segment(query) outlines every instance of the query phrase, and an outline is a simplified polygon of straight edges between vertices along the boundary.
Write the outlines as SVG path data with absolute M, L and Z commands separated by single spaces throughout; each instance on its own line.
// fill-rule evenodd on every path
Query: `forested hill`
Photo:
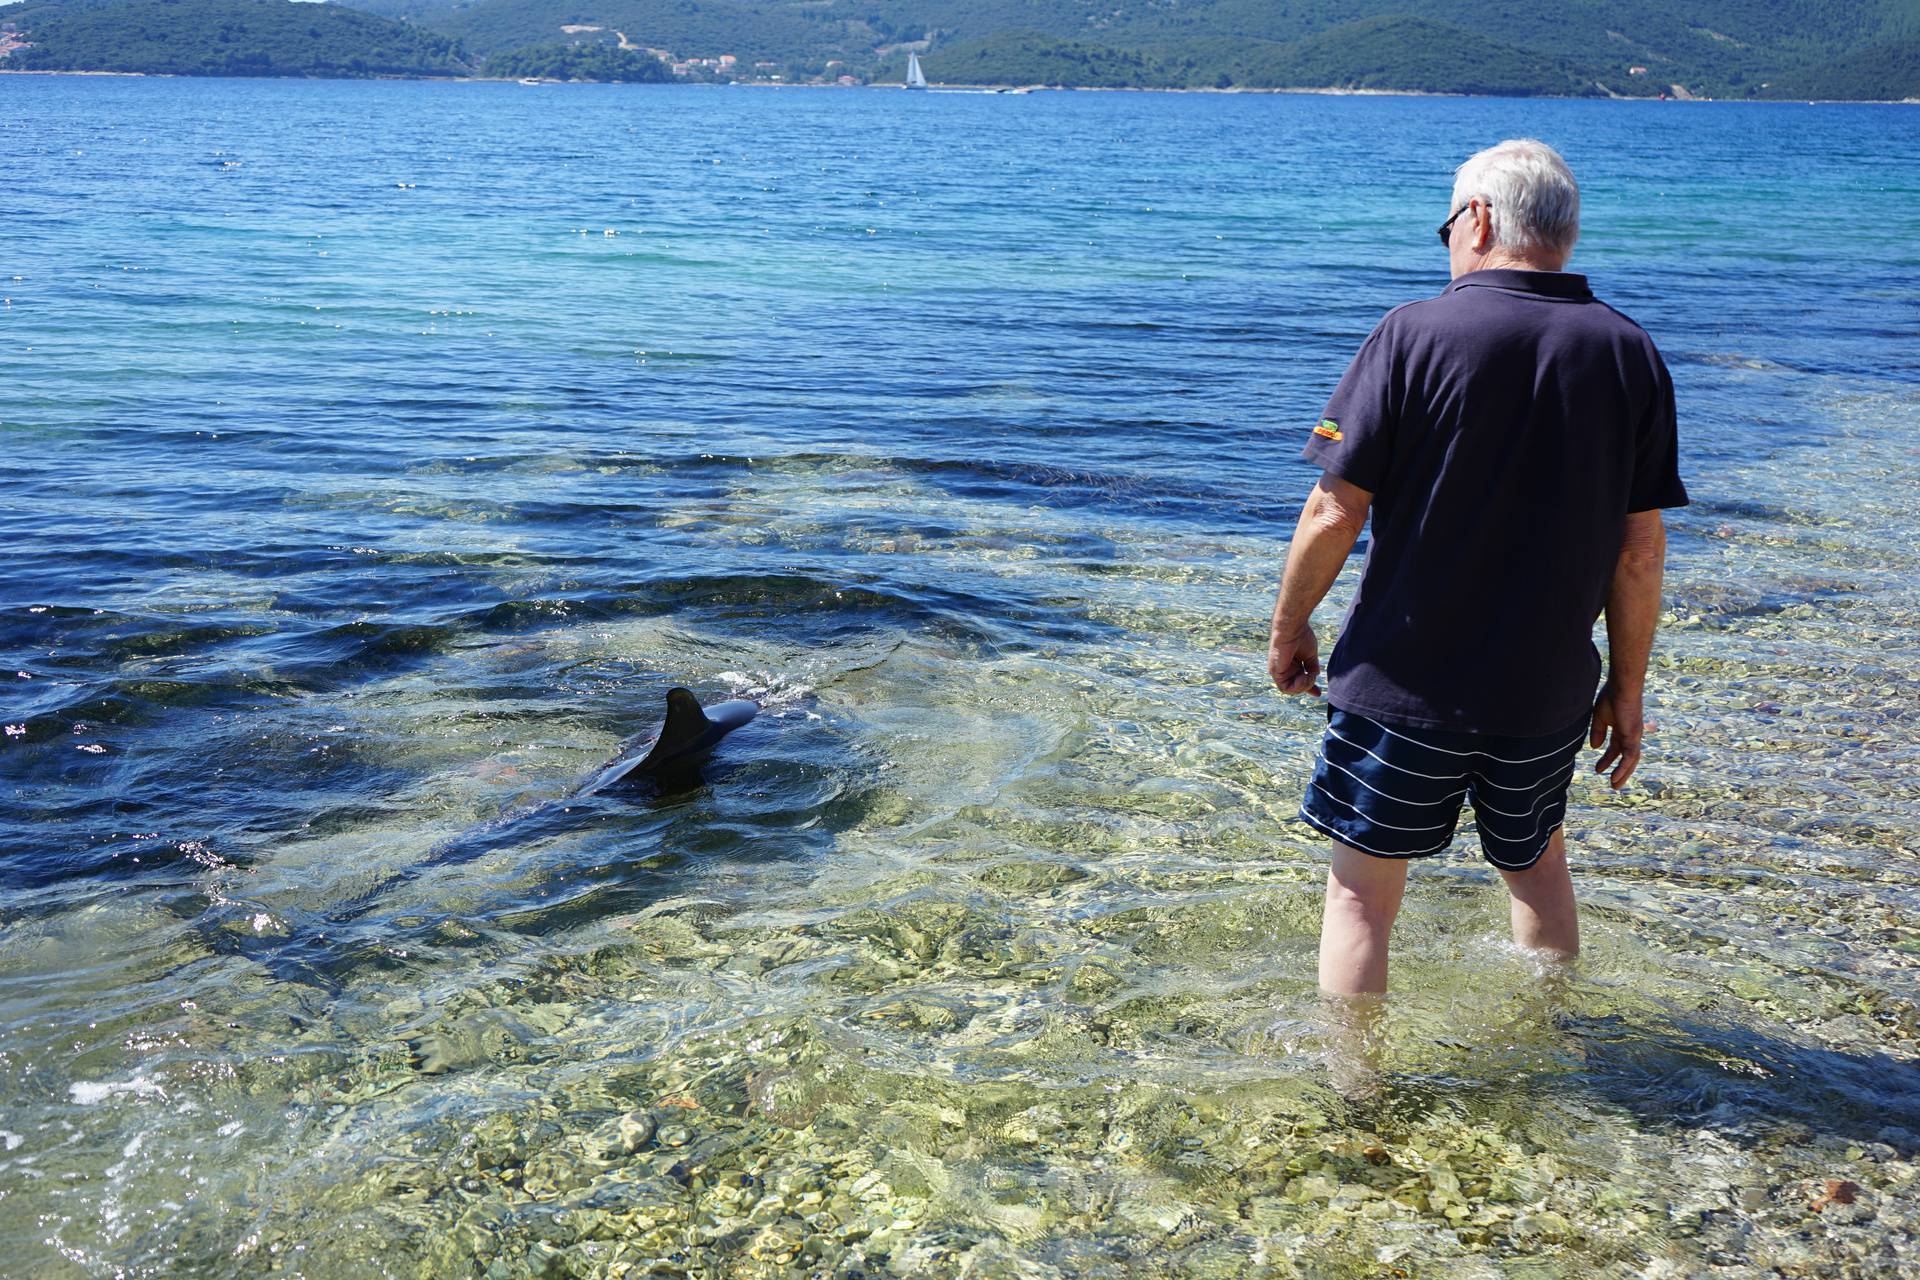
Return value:
M 935 82 L 1149 87 L 1346 88 L 1506 94 L 1899 99 L 1920 97 L 1920 0 L 1396 0 L 343 0 L 369 13 L 398 20 L 424 42 L 415 49 L 388 27 L 364 30 L 385 63 L 427 74 L 464 56 L 479 66 L 510 51 L 540 51 L 494 62 L 495 69 L 536 64 L 572 69 L 583 77 L 655 78 L 634 51 L 660 50 L 680 64 L 671 78 L 898 81 L 914 49 Z M 226 10 L 315 9 L 274 0 L 43 0 L 0 10 L 52 53 L 22 50 L 0 65 L 81 65 L 76 59 L 107 57 L 106 45 L 61 26 L 92 7 L 147 14 L 164 5 L 176 30 L 150 39 L 203 66 L 225 65 L 235 39 Z M 274 66 L 342 66 L 331 37 L 345 28 L 318 25 L 328 47 Z M 297 20 L 281 16 L 274 27 L 299 46 Z
M 419 77 L 473 74 L 454 37 L 330 3 L 291 3 L 287 0 L 123 0 L 117 3 L 56 2 L 0 6 L 0 24 L 12 24 L 24 45 L 13 49 L 0 67 L 30 70 L 79 70 L 201 75 L 356 77 L 381 75 Z
M 1920 0 L 1424 0 L 348 0 L 457 34 L 476 53 L 555 40 L 629 42 L 668 50 L 681 59 L 733 54 L 744 64 L 772 60 L 789 79 L 844 73 L 898 81 L 909 49 L 919 49 L 932 79 L 972 83 L 1239 87 L 1337 87 L 1522 94 L 1657 95 L 1677 84 L 1696 97 L 1920 97 Z

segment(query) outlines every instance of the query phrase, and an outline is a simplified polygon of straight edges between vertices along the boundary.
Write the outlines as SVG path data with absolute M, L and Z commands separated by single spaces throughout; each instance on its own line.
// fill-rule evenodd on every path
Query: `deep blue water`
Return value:
M 0 1095 L 31 1152 L 63 1124 L 88 1136 L 68 1198 L 0 1200 L 14 1249 L 60 1236 L 76 1273 L 176 1256 L 180 1237 L 99 1207 L 166 1064 L 379 1041 L 378 983 L 459 988 L 521 948 L 568 950 L 671 889 L 745 914 L 819 901 L 836 867 L 924 871 L 958 847 L 1050 857 L 1248 845 L 1312 881 L 1315 842 L 1291 817 L 1314 714 L 1263 692 L 1257 651 L 1285 539 L 1312 478 L 1297 449 L 1354 348 L 1384 310 L 1446 283 L 1438 225 L 1459 160 L 1505 135 L 1541 136 L 1563 151 L 1584 186 L 1584 233 L 1572 267 L 1655 336 L 1677 378 L 1690 507 L 1673 524 L 1675 622 L 1653 701 L 1679 735 L 1647 776 L 1693 808 L 1597 809 L 1597 836 L 1619 859 L 1595 878 L 1627 975 L 1717 923 L 1676 896 L 1635 906 L 1641 884 L 1693 884 L 1700 839 L 1832 915 L 1905 912 L 1920 814 L 1896 701 L 1915 690 L 1913 497 L 1920 405 L 1920 111 L 1898 107 L 1082 93 L 1014 96 L 469 84 L 153 80 L 0 76 L 0 352 L 0 720 Z M 407 886 L 350 925 L 329 916 L 461 829 L 553 796 L 653 718 L 666 684 L 766 697 L 770 709 L 695 796 L 593 813 L 588 825 Z M 1846 970 L 1909 1032 L 1913 994 L 1897 930 L 1794 951 L 1764 984 L 1782 990 Z M 245 1044 L 152 1032 L 181 1003 L 246 995 Z M 1784 700 L 1840 750 L 1727 719 Z M 250 1161 L 309 1140 L 293 1121 L 219 1158 Z M 1074 918 L 1161 901 L 1111 869 L 1116 897 Z M 1272 770 L 1276 800 L 1249 809 L 1250 770 Z M 783 998 L 826 1018 L 803 981 Z

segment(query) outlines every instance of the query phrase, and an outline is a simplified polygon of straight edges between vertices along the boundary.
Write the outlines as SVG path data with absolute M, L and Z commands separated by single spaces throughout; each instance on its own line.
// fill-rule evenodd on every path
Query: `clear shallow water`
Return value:
M 1920 119 L 1910 109 L 1089 94 L 1026 97 L 5 77 L 0 92 L 9 166 L 0 290 L 5 787 L 0 825 L 0 1270 L 39 1275 L 697 1274 L 1204 1275 L 1898 1274 L 1911 1268 L 1920 1089 L 1914 1066 L 1920 661 Z M 1584 180 L 1587 235 L 1574 264 L 1660 340 L 1680 386 L 1691 508 L 1677 514 L 1644 780 L 1618 798 L 1587 782 L 1571 833 L 1588 930 L 1579 977 L 1545 988 L 1504 943 L 1504 897 L 1466 846 L 1418 869 L 1400 930 L 1379 1097 L 1351 1103 L 1333 1088 L 1312 992 L 1321 846 L 1294 818 L 1319 709 L 1277 699 L 1260 669 L 1265 616 L 1307 471 L 1296 447 L 1361 336 L 1389 305 L 1436 289 L 1450 164 L 1514 132 L 1555 141 Z M 476 857 L 432 864 L 444 841 L 559 795 L 653 718 L 667 682 L 768 701 L 694 791 L 491 830 Z M 1854 1202 L 1813 1208 L 1831 1178 L 1859 1184 Z

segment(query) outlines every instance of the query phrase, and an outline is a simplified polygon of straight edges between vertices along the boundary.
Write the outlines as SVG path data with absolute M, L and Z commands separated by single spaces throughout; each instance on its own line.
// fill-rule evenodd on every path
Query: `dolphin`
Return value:
M 666 694 L 666 715 L 660 728 L 652 737 L 630 741 L 594 776 L 570 794 L 576 798 L 631 787 L 641 780 L 657 780 L 697 765 L 727 735 L 753 720 L 761 708 L 750 699 L 732 699 L 703 708 L 695 694 L 684 687 L 673 687 Z
M 666 714 L 656 733 L 630 740 L 590 778 L 561 798 L 504 815 L 439 844 L 417 863 L 393 872 L 365 891 L 316 914 L 306 935 L 272 947 L 265 961 L 277 977 L 338 990 L 338 982 L 324 971 L 340 952 L 344 932 L 364 925 L 391 892 L 435 868 L 461 863 L 574 826 L 582 820 L 573 802 L 602 794 L 641 794 L 649 787 L 664 791 L 690 782 L 697 767 L 724 737 L 756 718 L 760 704 L 748 699 L 732 699 L 703 708 L 695 694 L 684 687 L 673 687 L 666 694 Z M 248 951 L 229 936 L 226 949 Z

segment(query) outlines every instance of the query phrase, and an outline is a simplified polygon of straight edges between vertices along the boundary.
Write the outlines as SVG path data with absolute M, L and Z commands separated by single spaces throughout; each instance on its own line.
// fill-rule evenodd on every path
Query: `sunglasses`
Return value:
M 1450 228 L 1457 219 L 1471 207 L 1472 200 L 1454 212 L 1438 229 L 1438 234 L 1441 244 L 1450 247 Z M 1482 205 L 1490 211 L 1492 205 L 1488 202 Z

